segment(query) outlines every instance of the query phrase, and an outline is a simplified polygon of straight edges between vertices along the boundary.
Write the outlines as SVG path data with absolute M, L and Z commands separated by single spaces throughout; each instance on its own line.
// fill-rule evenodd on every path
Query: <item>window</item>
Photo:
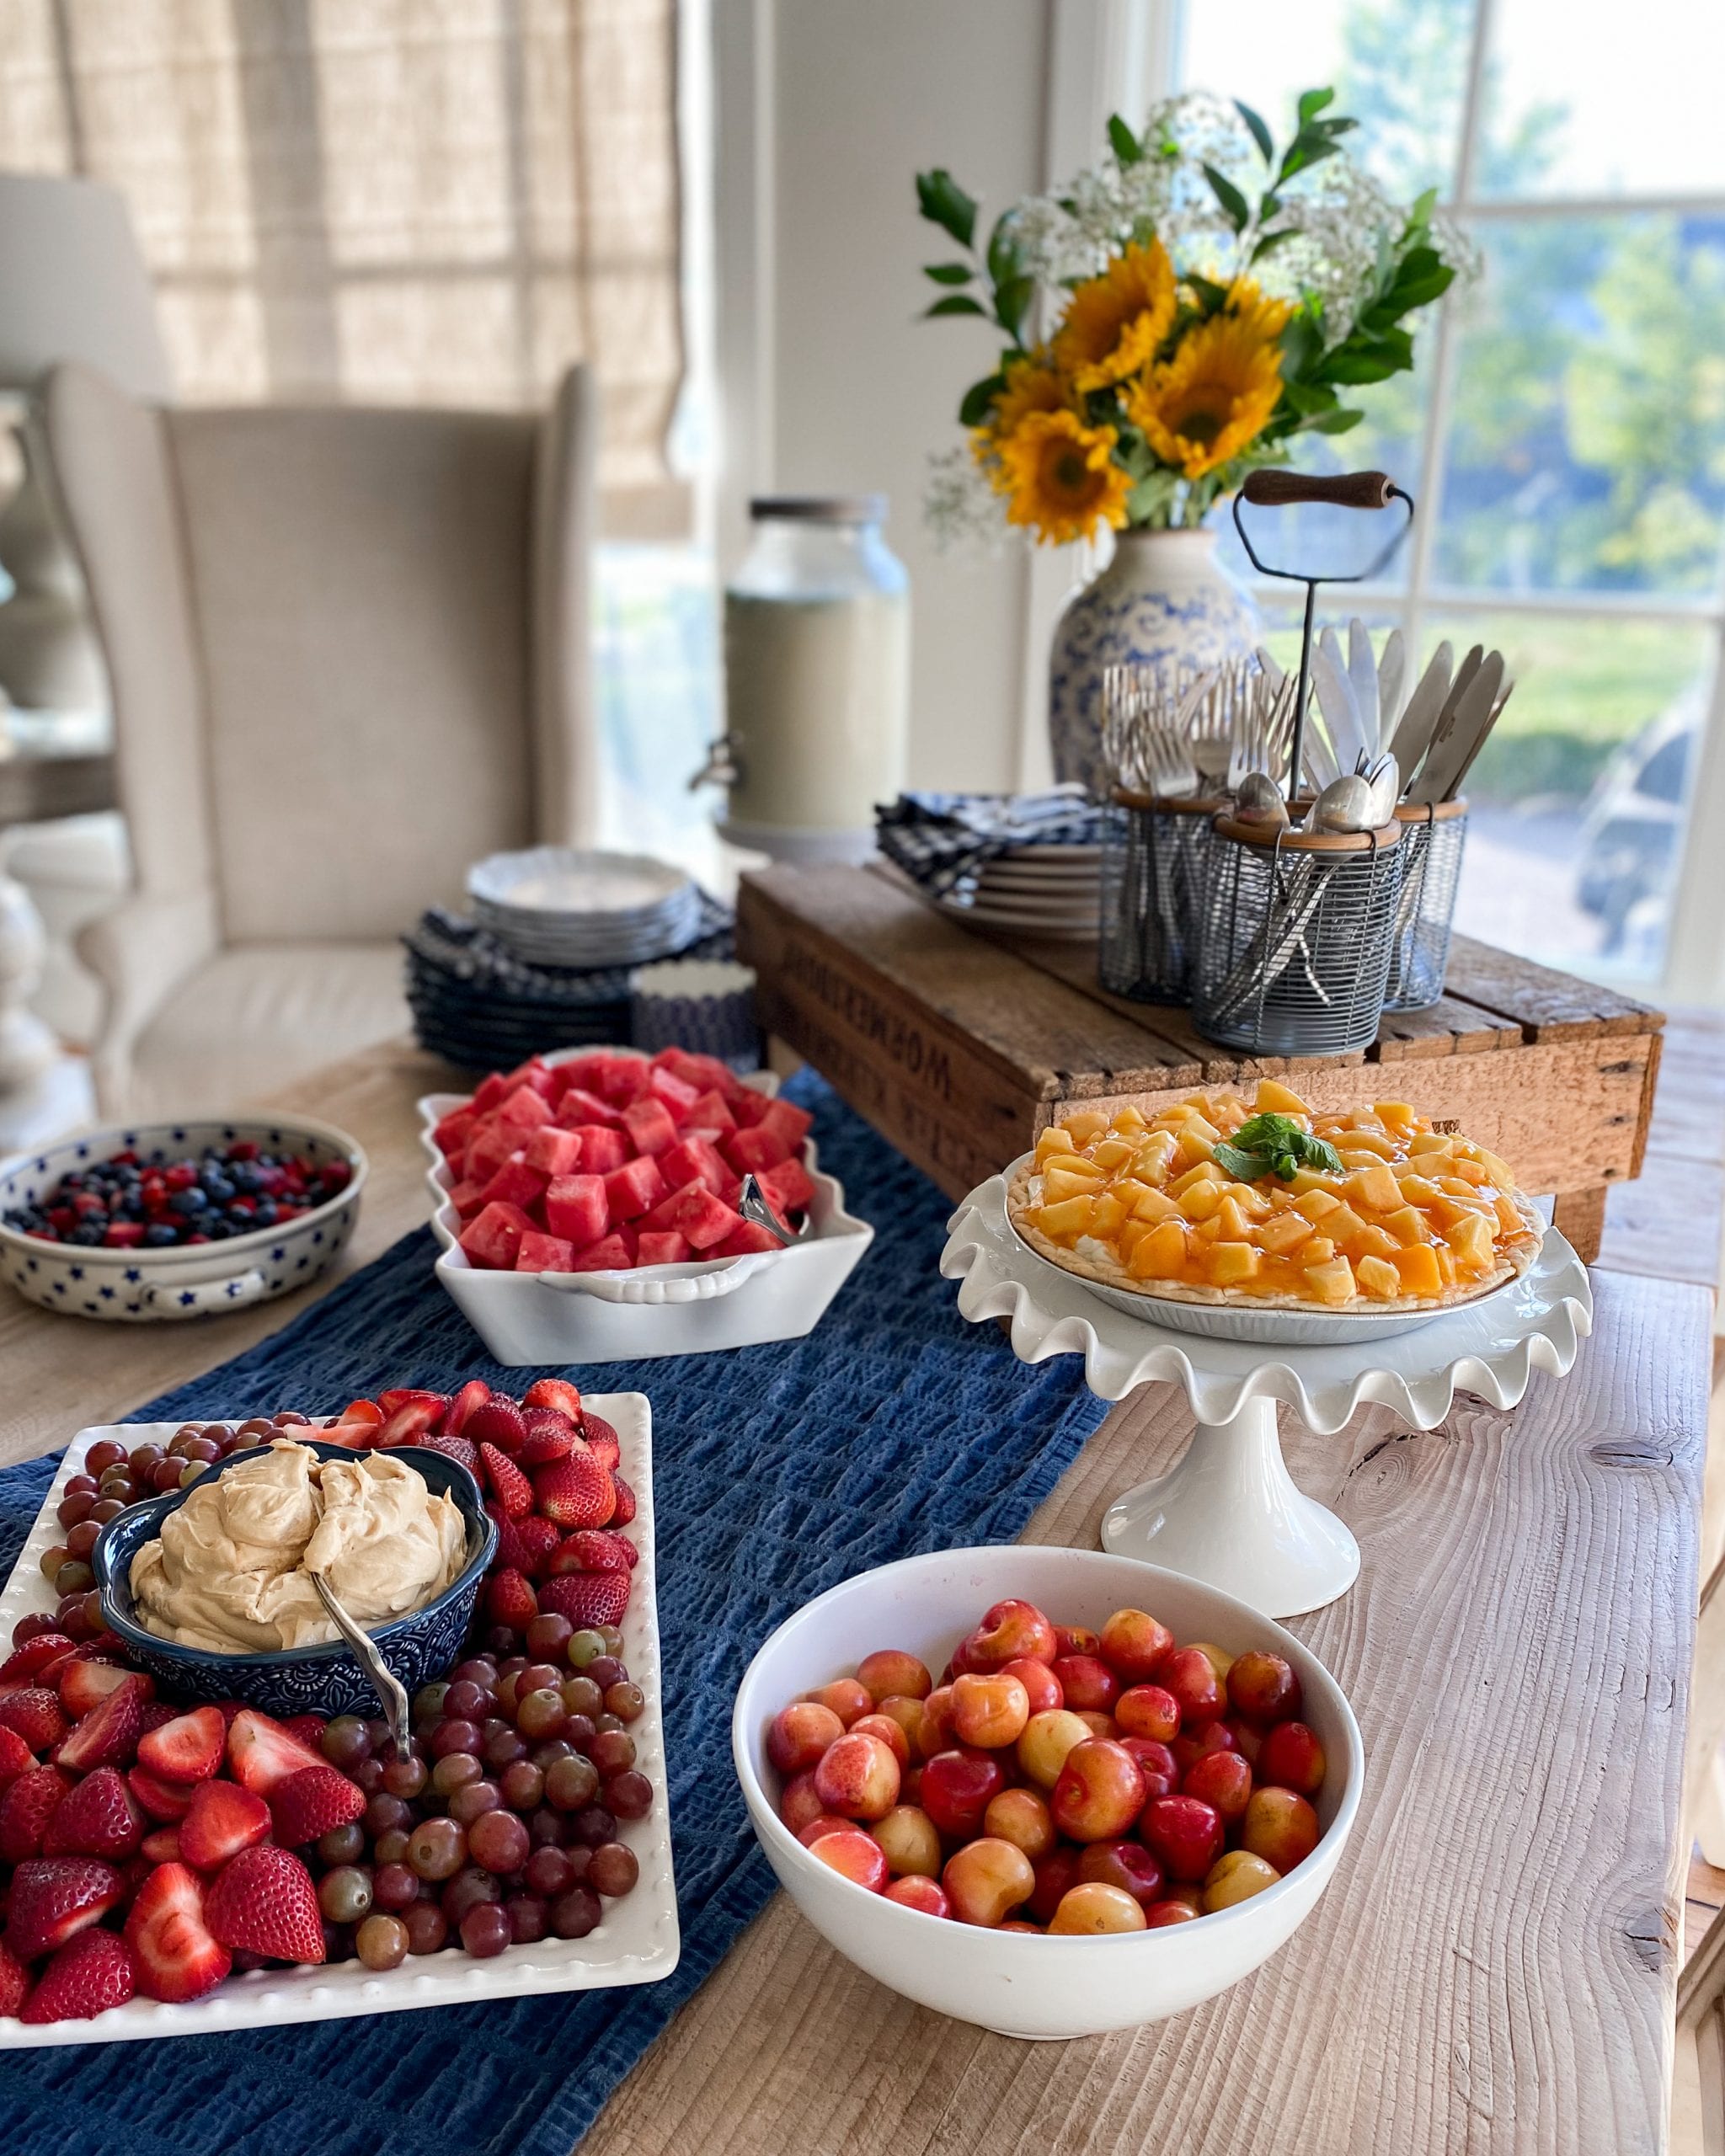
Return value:
M 1635 14 L 1634 51 L 1668 55 L 1653 94 L 1644 68 L 1626 77 L 1621 16 L 1574 0 L 1185 0 L 1175 30 L 1177 80 L 1245 99 L 1284 134 L 1299 89 L 1327 83 L 1360 125 L 1358 154 L 1386 184 L 1403 195 L 1434 184 L 1482 249 L 1485 278 L 1421 325 L 1417 371 L 1361 395 L 1369 421 L 1338 443 L 1303 445 L 1300 462 L 1329 470 L 1381 464 L 1414 494 L 1420 511 L 1408 545 L 1379 587 L 1319 594 L 1322 610 L 1401 627 L 1421 665 L 1440 639 L 1502 648 L 1518 687 L 1468 784 L 1472 814 L 1457 926 L 1537 958 L 1637 987 L 1660 980 L 1725 615 L 1725 160 L 1714 107 L 1725 63 L 1725 13 L 1680 0 L 1642 0 Z M 1275 646 L 1297 645 L 1297 618 L 1273 584 L 1260 588 Z M 1311 519 L 1290 542 L 1324 543 Z

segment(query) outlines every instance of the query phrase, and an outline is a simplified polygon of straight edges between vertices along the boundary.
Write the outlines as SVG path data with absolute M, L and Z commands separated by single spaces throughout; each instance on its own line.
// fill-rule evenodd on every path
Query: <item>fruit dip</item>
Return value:
M 311 1577 L 319 1571 L 357 1623 L 371 1628 L 416 1611 L 451 1584 L 466 1560 L 466 1523 L 453 1501 L 433 1492 L 413 1465 L 387 1453 L 363 1453 L 343 1460 L 323 1459 L 308 1447 L 284 1438 L 271 1444 L 267 1452 L 200 1481 L 134 1558 L 129 1578 L 137 1621 L 157 1636 L 185 1646 L 220 1652 L 268 1652 L 326 1643 L 338 1637 Z

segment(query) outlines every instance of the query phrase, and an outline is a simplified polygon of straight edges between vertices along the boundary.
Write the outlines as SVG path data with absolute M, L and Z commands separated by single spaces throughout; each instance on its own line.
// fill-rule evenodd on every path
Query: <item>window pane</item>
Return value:
M 1717 581 L 1725 496 L 1725 408 L 1721 355 L 1725 352 L 1725 214 L 1719 218 L 1628 217 L 1493 221 L 1480 229 L 1488 253 L 1486 283 L 1466 303 L 1470 319 L 1459 344 L 1437 574 L 1445 582 L 1509 589 L 1581 589 L 1685 593 L 1711 590 Z
M 1177 79 L 1183 85 L 1243 99 L 1263 115 L 1280 141 L 1290 130 L 1298 93 L 1317 85 L 1337 90 L 1337 109 L 1358 118 L 1361 128 L 1348 147 L 1372 174 L 1392 191 L 1410 195 L 1431 184 L 1446 192 L 1453 180 L 1475 0 L 1302 0 L 1296 8 L 1278 0 L 1191 0 L 1182 8 Z
M 1494 10 L 1481 157 L 1474 191 L 1482 196 L 1725 193 L 1725 153 L 1718 124 L 1719 88 L 1725 77 L 1725 10 L 1704 0 L 1638 0 L 1632 17 L 1600 0 L 1498 0 Z
M 1465 931 L 1550 963 L 1632 984 L 1656 983 L 1664 963 L 1669 920 L 1717 645 L 1712 629 L 1565 616 L 1434 616 L 1428 622 L 1423 660 L 1441 637 L 1450 640 L 1457 659 L 1473 642 L 1503 650 L 1517 687 L 1466 782 L 1471 814 L 1455 926 Z

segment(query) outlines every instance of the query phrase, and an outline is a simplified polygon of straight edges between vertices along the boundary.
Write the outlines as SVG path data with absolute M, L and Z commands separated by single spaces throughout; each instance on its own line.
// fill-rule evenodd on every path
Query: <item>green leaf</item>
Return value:
M 1109 116 L 1107 129 L 1108 139 L 1119 162 L 1124 167 L 1130 167 L 1141 162 L 1144 155 L 1143 147 L 1130 126 L 1119 115 L 1115 114 Z
M 1157 467 L 1137 483 L 1127 494 L 1126 512 L 1129 524 L 1146 524 L 1171 504 L 1179 480 L 1178 473 L 1167 467 Z
M 1251 107 L 1237 99 L 1234 100 L 1236 109 L 1252 135 L 1267 165 L 1274 163 L 1274 144 L 1270 131 L 1262 117 Z
M 1207 310 L 1211 312 L 1219 311 L 1226 305 L 1228 296 L 1228 287 L 1189 271 L 1185 280 L 1204 301 Z
M 1336 396 L 1334 390 L 1321 384 L 1316 385 L 1284 379 L 1283 395 L 1294 410 L 1304 416 L 1328 409 L 1335 404 Z
M 1019 261 L 1017 245 L 1012 234 L 1009 221 L 1010 212 L 1007 212 L 996 221 L 987 244 L 986 262 L 990 277 L 996 284 L 1005 281 L 1017 271 Z
M 1206 163 L 1202 168 L 1216 199 L 1238 233 L 1251 220 L 1251 208 L 1245 196 L 1235 184 L 1213 166 Z
M 1359 408 L 1341 408 L 1322 413 L 1310 419 L 1307 424 L 1311 430 L 1329 435 L 1338 435 L 1350 430 L 1364 420 L 1365 414 Z
M 996 373 L 975 384 L 966 392 L 959 407 L 959 416 L 960 424 L 966 427 L 975 427 L 985 423 L 996 398 L 1005 390 L 1006 383 L 1004 374 Z
M 933 281 L 943 286 L 956 286 L 969 282 L 975 273 L 969 266 L 963 264 L 953 263 L 923 265 L 923 275 Z
M 945 168 L 938 168 L 916 175 L 916 188 L 921 216 L 937 224 L 967 248 L 973 245 L 977 204 L 953 179 Z
M 1297 118 L 1301 130 L 1335 99 L 1334 88 L 1315 88 L 1300 94 L 1297 104 Z
M 1280 244 L 1296 236 L 1296 228 L 1289 227 L 1263 234 L 1255 243 L 1251 252 L 1250 260 L 1254 263 Z
M 1022 325 L 1034 295 L 1034 279 L 1021 273 L 996 286 L 995 294 L 995 317 L 1001 327 L 1016 340 L 1019 338 Z
M 1211 1156 L 1230 1174 L 1240 1181 L 1257 1182 L 1273 1172 L 1284 1181 L 1292 1181 L 1300 1166 L 1339 1175 L 1344 1166 L 1336 1149 L 1310 1134 L 1288 1116 L 1268 1113 L 1255 1116 L 1240 1127 L 1232 1142 L 1217 1144 Z
M 1364 386 L 1385 380 L 1396 373 L 1406 370 L 1407 362 L 1365 350 L 1355 351 L 1345 345 L 1327 357 L 1317 372 L 1317 379 L 1335 383 Z
M 973 315 L 987 318 L 987 310 L 975 299 L 965 295 L 950 294 L 937 301 L 925 311 L 923 319 L 954 315 Z

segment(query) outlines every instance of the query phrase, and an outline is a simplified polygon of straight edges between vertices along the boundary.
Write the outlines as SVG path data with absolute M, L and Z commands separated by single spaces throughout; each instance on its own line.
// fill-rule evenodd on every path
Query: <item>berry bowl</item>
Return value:
M 235 1698 L 281 1718 L 307 1712 L 328 1716 L 355 1710 L 369 1715 L 380 1710 L 369 1678 L 343 1641 L 268 1652 L 230 1654 L 185 1646 L 158 1636 L 136 1620 L 129 1582 L 136 1551 L 160 1534 L 162 1520 L 190 1497 L 195 1484 L 127 1509 L 108 1523 L 97 1540 L 91 1559 L 104 1617 L 133 1663 L 148 1671 L 175 1695 L 212 1702 Z M 382 1657 L 409 1692 L 439 1677 L 458 1657 L 499 1534 L 473 1476 L 458 1462 L 425 1447 L 400 1446 L 390 1454 L 416 1469 L 434 1492 L 449 1497 L 467 1522 L 467 1562 L 450 1586 L 420 1609 L 370 1631 Z M 301 1439 L 324 1459 L 354 1460 L 352 1448 L 320 1441 L 308 1432 Z M 267 1448 L 259 1447 L 230 1454 L 222 1469 L 259 1456 Z
M 733 1716 L 733 1759 L 756 1835 L 778 1879 L 807 1919 L 839 1951 L 886 1986 L 935 2010 L 1017 2037 L 1068 2040 L 1151 2022 L 1184 2010 L 1241 1980 L 1283 1945 L 1312 1909 L 1338 1864 L 1358 1812 L 1363 1783 L 1363 1752 L 1358 1726 L 1340 1687 L 1294 1636 L 1231 1596 L 1159 1567 L 1097 1551 L 1023 1545 L 933 1552 L 886 1566 L 842 1582 L 795 1613 L 766 1641 L 744 1675 Z M 768 1730 L 785 1705 L 855 1670 L 860 1656 L 876 1649 L 904 1650 L 937 1673 L 985 1608 L 1017 1597 L 1027 1598 L 1060 1625 L 1100 1628 L 1116 1609 L 1148 1610 L 1182 1642 L 1210 1641 L 1233 1657 L 1255 1648 L 1283 1658 L 1300 1682 L 1304 1719 L 1324 1749 L 1323 1785 L 1313 1799 L 1320 1838 L 1311 1852 L 1262 1891 L 1194 1919 L 1092 1936 L 1019 1934 L 923 1913 L 857 1883 L 812 1854 L 778 1816 L 783 1780 L 767 1754 Z
M 339 1255 L 351 1234 L 367 1172 L 366 1157 L 356 1141 L 334 1127 L 308 1118 L 256 1114 L 109 1128 L 75 1136 L 0 1163 L 0 1279 L 41 1307 L 77 1316 L 134 1323 L 207 1316 L 291 1293 L 318 1278 Z M 218 1237 L 161 1247 L 86 1245 L 25 1232 L 3 1217 L 44 1205 L 69 1173 L 87 1174 L 127 1152 L 145 1169 L 192 1161 L 238 1146 L 306 1161 L 314 1171 L 347 1171 L 339 1190 L 290 1216 L 245 1230 L 237 1214 L 222 1219 Z

